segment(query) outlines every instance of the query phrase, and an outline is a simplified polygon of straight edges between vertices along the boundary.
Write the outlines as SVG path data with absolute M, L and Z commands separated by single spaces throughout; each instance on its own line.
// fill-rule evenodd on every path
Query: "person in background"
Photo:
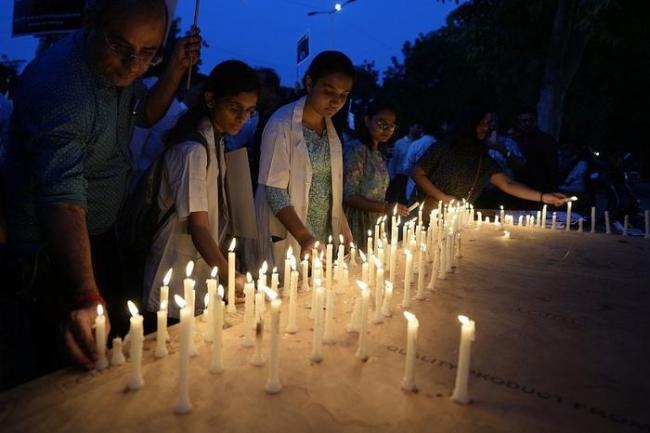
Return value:
M 405 202 L 408 203 L 412 202 L 411 198 L 415 189 L 415 182 L 411 176 L 412 170 L 418 160 L 427 152 L 430 147 L 436 143 L 436 140 L 432 135 L 424 134 L 418 139 L 412 142 L 404 159 L 401 167 L 400 172 L 408 176 L 405 188 Z
M 228 265 L 224 255 L 231 238 L 230 215 L 225 188 L 226 180 L 225 137 L 237 134 L 256 109 L 260 87 L 256 72 L 242 61 L 230 60 L 219 64 L 213 69 L 204 85 L 203 97 L 182 116 L 167 135 L 161 187 L 158 199 L 161 209 L 175 209 L 156 235 L 145 265 L 144 295 L 147 311 L 154 312 L 159 309 L 159 286 L 167 270 L 172 268 L 178 283 L 171 286 L 172 292 L 183 296 L 181 280 L 186 263 L 191 260 L 195 262 L 193 277 L 198 281 L 205 281 L 215 265 L 221 270 L 220 281 L 227 282 Z M 239 273 L 236 277 L 237 294 L 243 292 L 244 276 Z M 179 318 L 179 311 L 176 305 L 170 303 L 169 308 L 170 317 Z M 205 293 L 205 285 L 198 285 L 196 300 L 202 300 Z
M 306 96 L 277 110 L 271 117 L 262 134 L 259 182 L 255 199 L 260 243 L 260 259 L 279 262 L 284 256 L 286 249 L 291 245 L 295 254 L 301 257 L 310 252 L 316 241 L 326 242 L 330 235 L 337 239 L 340 233 L 348 244 L 352 237 L 343 209 L 343 177 L 342 146 L 331 119 L 345 104 L 353 85 L 355 73 L 353 64 L 346 55 L 338 51 L 323 51 L 313 59 L 304 77 Z
M 566 197 L 559 193 L 535 190 L 523 184 L 516 182 L 505 175 L 497 163 L 488 154 L 486 142 L 493 113 L 481 107 L 470 107 L 458 123 L 458 129 L 450 142 L 433 147 L 417 162 L 412 174 L 419 189 L 419 197 L 425 200 L 429 209 L 437 206 L 438 201 L 448 203 L 465 199 L 469 204 L 474 202 L 489 181 L 506 193 L 525 200 L 558 206 L 566 202 Z
M 387 200 L 404 202 L 406 201 L 405 192 L 409 172 L 403 172 L 403 164 L 408 152 L 408 150 L 412 143 L 422 137 L 423 132 L 422 125 L 418 123 L 414 123 L 409 128 L 409 133 L 405 136 L 397 140 L 393 146 L 392 155 L 388 163 L 388 168 L 390 179 L 390 183 L 387 192 Z
M 58 356 L 63 346 L 74 363 L 92 369 L 97 356 L 92 329 L 98 304 L 105 304 L 114 329 L 124 333 L 128 326 L 127 298 L 138 299 L 135 294 L 122 293 L 120 267 L 113 227 L 126 191 L 130 167 L 128 145 L 134 124 L 152 125 L 164 115 L 187 69 L 199 60 L 201 39 L 197 34 L 178 40 L 164 75 L 147 94 L 139 79 L 151 65 L 157 64 L 168 20 L 168 11 L 164 0 L 96 0 L 84 28 L 69 35 L 31 62 L 18 80 L 9 142 L 3 169 L 7 208 L 8 237 L 14 251 L 12 262 L 1 272 L 11 292 L 10 312 L 0 315 L 16 336 L 11 352 L 19 357 L 9 373 L 12 381 L 19 382 L 62 365 Z M 57 331 L 59 323 L 63 332 L 62 341 Z
M 395 208 L 400 216 L 408 216 L 408 209 L 402 203 L 390 203 L 385 200 L 386 192 L 389 182 L 388 170 L 380 148 L 388 142 L 396 129 L 396 115 L 395 110 L 391 104 L 381 100 L 375 100 L 369 104 L 362 122 L 358 127 L 358 140 L 354 140 L 344 155 L 344 177 L 343 200 L 346 207 L 346 214 L 356 245 L 363 249 L 365 245 L 366 234 L 368 230 L 373 228 L 378 217 L 387 214 L 391 215 Z

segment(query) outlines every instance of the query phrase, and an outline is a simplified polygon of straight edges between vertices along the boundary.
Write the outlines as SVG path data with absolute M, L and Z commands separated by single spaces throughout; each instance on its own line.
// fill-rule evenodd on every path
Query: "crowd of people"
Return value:
M 199 61 L 201 40 L 197 29 L 177 42 L 162 74 L 147 87 L 141 77 L 161 60 L 159 54 L 169 17 L 164 0 L 99 0 L 82 29 L 66 37 L 30 63 L 19 78 L 14 92 L 11 122 L 1 155 L 3 233 L 7 234 L 2 256 L 3 299 L 0 313 L 3 386 L 9 386 L 72 361 L 82 367 L 93 368 L 96 355 L 92 331 L 96 304 L 105 304 L 114 334 L 124 335 L 128 321 L 126 299 L 138 300 L 150 314 L 159 309 L 158 289 L 168 268 L 174 269 L 171 290 L 179 293 L 187 260 L 195 261 L 195 280 L 203 281 L 214 267 L 226 271 L 225 251 L 235 235 L 234 220 L 242 214 L 240 197 L 234 197 L 232 191 L 249 198 L 251 212 L 243 217 L 255 222 L 256 237 L 239 241 L 236 279 L 236 303 L 242 299 L 245 270 L 257 269 L 263 260 L 277 266 L 289 247 L 302 257 L 332 236 L 365 248 L 364 236 L 380 216 L 396 212 L 406 218 L 410 202 L 423 201 L 429 206 L 460 199 L 475 204 L 489 183 L 505 194 L 538 206 L 542 203 L 560 206 L 566 198 L 557 191 L 557 144 L 536 127 L 534 113 L 526 109 L 518 116 L 516 128 L 509 135 L 499 136 L 495 112 L 479 104 L 471 107 L 438 137 L 424 134 L 422 125 L 415 124 L 392 147 L 392 157 L 386 158 L 396 134 L 400 114 L 391 102 L 376 96 L 367 106 L 351 138 L 342 141 L 332 118 L 345 106 L 355 81 L 355 68 L 345 53 L 325 50 L 314 57 L 303 79 L 304 95 L 282 105 L 277 74 L 266 68 L 256 70 L 236 59 L 220 63 L 189 92 L 182 103 L 174 98 L 188 70 Z M 133 222 L 121 220 L 125 207 L 145 204 L 135 199 L 154 179 L 152 204 L 156 216 L 141 269 L 132 269 L 117 228 Z M 247 149 L 251 185 L 230 185 L 228 152 Z M 169 315 L 176 318 L 179 312 L 170 304 Z

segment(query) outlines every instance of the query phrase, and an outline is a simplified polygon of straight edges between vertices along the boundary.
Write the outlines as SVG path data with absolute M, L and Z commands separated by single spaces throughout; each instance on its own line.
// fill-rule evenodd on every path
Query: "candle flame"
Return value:
M 333 238 L 331 234 L 330 234 L 328 238 L 328 243 L 331 244 L 333 240 Z
M 318 250 L 320 245 L 320 241 L 316 241 L 313 248 L 314 250 Z
M 350 249 L 355 249 L 356 247 L 354 243 L 355 242 L 350 242 L 349 247 L 350 245 Z
M 471 321 L 468 317 L 463 315 L 459 315 L 458 318 L 459 322 L 463 325 L 469 325 Z
M 383 216 L 381 216 L 377 218 L 376 225 L 380 225 L 383 220 Z
M 236 238 L 233 238 L 229 246 L 228 250 L 229 252 L 233 252 L 235 250 L 236 244 Z
M 165 275 L 163 279 L 163 284 L 164 286 L 168 286 L 170 282 L 172 275 L 173 268 L 170 268 Z
M 252 274 L 251 276 L 250 272 L 247 272 L 246 274 L 246 278 L 248 283 L 252 283 L 253 281 Z
M 370 230 L 367 231 L 368 237 L 372 237 L 372 231 Z
M 139 311 L 136 305 L 132 301 L 128 300 L 127 304 L 129 309 L 132 316 L 137 316 L 139 313 Z
M 162 300 L 160 304 L 160 310 L 165 311 L 168 309 L 168 300 Z
M 104 310 L 102 304 L 98 304 L 96 310 L 98 316 L 103 316 L 104 312 Z
M 367 262 L 367 260 L 366 256 L 363 251 L 359 251 L 359 255 L 362 261 L 365 263 Z
M 412 313 L 408 311 L 404 311 L 403 314 L 407 321 L 411 322 L 413 320 L 417 320 L 415 315 Z
M 573 202 L 578 200 L 578 197 L 576 196 L 571 196 L 568 200 L 568 201 Z
M 218 275 L 218 267 L 216 266 L 214 266 L 210 274 L 213 279 Z
M 504 206 L 502 205 L 498 206 L 501 208 L 499 209 L 503 211 L 504 210 Z
M 290 245 L 287 250 L 286 254 L 286 258 L 288 259 L 293 256 L 293 249 L 291 245 Z
M 191 275 L 193 271 L 194 266 L 194 262 L 190 260 L 187 264 L 186 267 L 186 276 L 188 279 Z
M 340 234 L 339 237 L 339 242 L 342 246 L 343 245 L 345 240 L 344 239 L 343 235 Z
M 277 272 L 277 268 L 275 265 L 272 270 L 272 274 L 276 274 Z
M 265 274 L 268 270 L 268 265 L 267 261 L 264 261 L 259 271 L 259 275 L 261 275 Z
M 220 284 L 217 291 L 219 298 L 222 299 L 224 298 L 225 291 L 223 285 Z
M 204 297 L 204 306 L 207 308 L 209 304 L 209 294 L 206 293 Z
M 185 308 L 186 308 L 187 304 L 185 300 L 180 296 L 176 294 L 174 295 L 174 299 L 178 307 L 182 309 Z
M 397 213 L 398 205 L 396 204 L 393 209 L 393 215 L 394 217 Z
M 304 259 L 304 261 L 308 261 L 309 257 L 309 254 L 305 254 Z
M 402 215 L 398 216 L 397 221 L 397 226 L 401 225 L 402 219 L 401 221 L 401 216 Z

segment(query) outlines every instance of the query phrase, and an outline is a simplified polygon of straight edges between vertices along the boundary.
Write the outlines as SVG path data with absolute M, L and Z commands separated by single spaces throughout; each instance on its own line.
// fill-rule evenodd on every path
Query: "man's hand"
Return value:
M 549 193 L 542 193 L 542 201 L 546 204 L 553 205 L 557 207 L 565 204 L 570 200 L 563 194 L 555 192 Z
M 69 313 L 66 324 L 64 338 L 66 347 L 73 361 L 78 365 L 90 370 L 95 367 L 95 363 L 98 358 L 93 330 L 94 323 L 96 315 L 96 306 L 74 310 Z M 110 329 L 110 324 L 107 313 L 106 328 L 106 332 L 108 336 Z
M 195 65 L 199 62 L 202 39 L 199 34 L 199 29 L 195 27 L 191 31 L 190 35 L 180 39 L 176 43 L 170 61 L 170 67 L 177 71 L 182 72 Z

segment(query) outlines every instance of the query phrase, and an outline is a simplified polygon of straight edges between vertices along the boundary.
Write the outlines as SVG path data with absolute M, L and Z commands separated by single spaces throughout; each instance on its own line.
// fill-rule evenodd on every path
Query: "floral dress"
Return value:
M 387 188 L 390 181 L 386 163 L 380 151 L 371 149 L 357 140 L 344 155 L 344 188 L 343 195 L 345 201 L 356 194 L 371 200 L 384 201 Z M 375 221 L 384 214 L 367 211 L 354 207 L 346 207 L 346 213 L 355 244 L 362 249 L 366 246 L 367 230 L 374 230 Z

